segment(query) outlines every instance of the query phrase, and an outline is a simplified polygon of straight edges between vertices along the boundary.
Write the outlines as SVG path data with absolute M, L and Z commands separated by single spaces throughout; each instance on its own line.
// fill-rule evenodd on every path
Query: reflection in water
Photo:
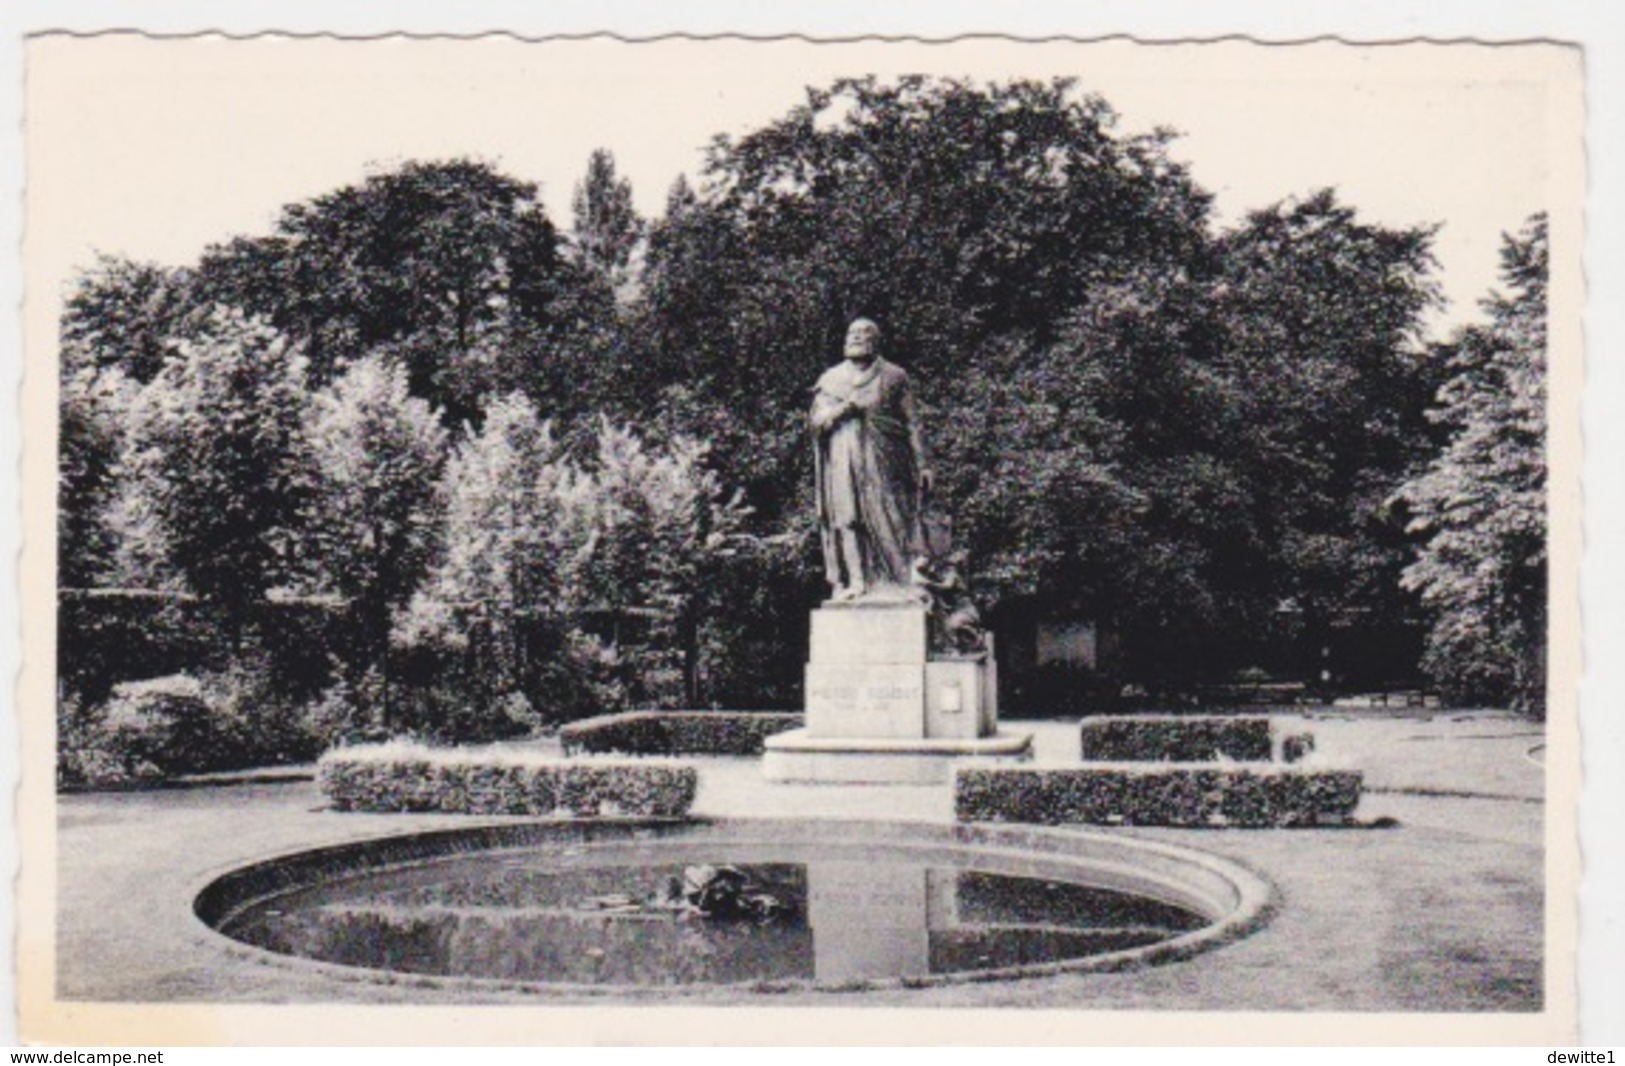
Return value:
M 1198 915 L 1154 900 L 1081 884 L 888 855 L 806 855 L 804 861 L 750 861 L 752 855 L 696 856 L 710 861 L 649 863 L 650 854 L 617 857 L 536 849 L 451 857 L 283 895 L 250 906 L 222 925 L 222 933 L 272 951 L 356 967 L 409 973 L 616 986 L 656 986 L 813 980 L 825 984 L 964 971 L 1072 959 L 1154 943 L 1202 926 Z

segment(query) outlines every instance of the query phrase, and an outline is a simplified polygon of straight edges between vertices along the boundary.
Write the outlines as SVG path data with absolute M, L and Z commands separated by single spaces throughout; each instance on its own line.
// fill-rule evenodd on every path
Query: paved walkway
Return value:
M 1396 828 L 1303 830 L 1118 830 L 1222 854 L 1264 874 L 1278 889 L 1282 909 L 1267 927 L 1243 941 L 1181 963 L 1135 971 L 907 990 L 775 995 L 772 1004 L 861 1004 L 1102 1008 L 1510 1011 L 1539 1009 L 1542 977 L 1542 777 L 1538 726 L 1503 714 L 1339 712 L 1313 716 L 1304 723 L 1318 734 L 1320 758 L 1364 769 L 1370 789 L 1358 813 L 1362 819 L 1397 818 Z M 453 816 L 335 814 L 328 811 L 311 781 L 296 781 L 136 793 L 73 795 L 59 799 L 58 996 L 68 1000 L 303 1002 L 410 1002 L 537 1001 L 537 995 L 506 995 L 317 976 L 298 968 L 252 964 L 234 956 L 191 915 L 190 900 L 213 875 L 277 852 L 471 821 Z M 696 816 L 950 821 L 948 788 L 771 785 L 762 780 L 755 759 L 703 759 Z M 1035 731 L 1039 762 L 1069 762 L 1075 749 L 1075 725 L 1017 722 L 1006 727 Z M 682 1002 L 753 1002 L 737 991 L 689 994 Z

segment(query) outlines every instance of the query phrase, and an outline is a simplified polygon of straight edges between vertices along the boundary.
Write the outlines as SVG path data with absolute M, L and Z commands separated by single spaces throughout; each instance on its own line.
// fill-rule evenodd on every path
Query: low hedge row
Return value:
M 710 755 L 760 755 L 765 738 L 804 725 L 804 715 L 796 712 L 637 711 L 585 719 L 562 727 L 559 736 L 567 754 L 617 753 L 639 755 L 705 754 Z
M 1056 825 L 1071 823 L 1140 825 L 1264 827 L 1339 824 L 1349 822 L 1360 799 L 1363 778 L 1359 771 L 1313 771 L 1267 763 L 1244 767 L 1119 765 L 1082 768 L 960 767 L 954 781 L 955 816 L 961 822 L 993 821 Z
M 1085 718 L 1081 724 L 1081 756 L 1085 762 L 1206 762 L 1221 759 L 1243 762 L 1267 762 L 1272 758 L 1271 719 L 1261 716 L 1222 717 L 1210 716 L 1147 715 Z
M 604 761 L 563 761 L 538 754 L 514 751 L 437 749 L 410 743 L 391 743 L 332 749 L 318 761 L 319 786 L 335 811 L 432 812 L 486 815 L 534 815 L 681 817 L 690 809 L 697 789 L 697 773 L 692 766 L 643 760 L 632 763 Z

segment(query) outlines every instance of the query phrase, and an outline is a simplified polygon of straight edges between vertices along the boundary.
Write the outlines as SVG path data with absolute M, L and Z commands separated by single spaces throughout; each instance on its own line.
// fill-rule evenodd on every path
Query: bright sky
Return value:
M 1184 134 L 1172 151 L 1216 197 L 1220 220 L 1331 184 L 1368 219 L 1394 225 L 1443 223 L 1435 246 L 1454 321 L 1475 314 L 1474 302 L 1494 284 L 1499 237 L 1551 203 L 1553 83 L 1578 65 L 1574 54 L 1554 47 L 1259 45 L 1243 42 L 1167 45 L 990 42 L 815 44 L 803 42 L 420 40 L 55 38 L 31 42 L 27 83 L 28 249 L 45 300 L 99 251 L 173 264 L 189 262 L 209 243 L 268 230 L 280 206 L 351 183 L 394 161 L 469 155 L 490 159 L 514 176 L 539 182 L 554 221 L 568 225 L 570 193 L 594 147 L 611 148 L 645 215 L 657 213 L 675 176 L 698 171 L 702 147 L 718 132 L 741 134 L 801 103 L 803 87 L 847 75 L 921 72 L 978 78 L 1074 76 L 1117 108 L 1124 133 L 1170 125 Z

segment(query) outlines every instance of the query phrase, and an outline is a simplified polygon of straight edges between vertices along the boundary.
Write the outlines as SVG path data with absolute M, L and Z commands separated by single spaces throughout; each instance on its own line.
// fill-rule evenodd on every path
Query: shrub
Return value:
M 283 765 L 314 760 L 326 745 L 312 731 L 303 701 L 293 696 L 291 678 L 273 669 L 272 658 L 261 651 L 250 651 L 225 670 L 200 676 L 204 700 L 210 711 L 212 726 L 227 738 L 228 744 L 224 759 L 198 758 L 185 772 L 200 773 L 257 766 Z
M 1267 761 L 1271 758 L 1271 725 L 1267 716 L 1226 717 L 1161 715 L 1087 718 L 1081 724 L 1081 756 L 1085 762 L 1205 762 L 1223 759 L 1242 762 Z
M 147 766 L 153 769 L 142 777 L 171 776 L 239 767 L 243 763 L 239 730 L 211 705 L 201 681 L 189 675 L 181 674 L 115 685 L 96 730 L 95 745 L 126 767 Z
M 955 816 L 960 822 L 993 821 L 1045 824 L 1096 824 L 1265 827 L 1346 823 L 1352 816 L 1361 794 L 1362 776 L 1358 771 L 1311 771 L 1265 763 L 1243 767 L 1125 765 L 1051 769 L 1011 767 L 987 768 L 960 767 L 955 774 Z
M 693 803 L 698 779 L 693 767 L 661 762 L 560 761 L 537 753 L 495 749 L 437 749 L 403 741 L 331 750 L 318 761 L 318 783 L 334 809 L 344 811 L 399 812 L 413 811 L 489 815 L 506 814 L 539 816 L 569 814 L 584 817 L 619 815 L 647 817 L 682 817 Z
M 314 758 L 322 746 L 317 734 L 341 713 L 335 706 L 342 694 L 334 693 L 305 708 L 294 708 L 254 657 L 228 670 L 196 676 L 182 673 L 116 684 L 103 704 L 88 708 L 74 694 L 65 692 L 59 700 L 58 783 L 63 789 L 153 784 L 181 776 L 289 763 Z
M 132 754 L 121 757 L 107 742 L 101 716 L 71 692 L 64 692 L 59 699 L 57 709 L 57 741 L 56 782 L 58 790 L 119 787 L 152 783 L 162 778 L 162 772 L 148 760 Z
M 704 754 L 715 755 L 761 755 L 765 738 L 804 725 L 803 714 L 784 712 L 643 711 L 603 716 L 569 724 L 559 731 L 566 753 L 615 753 L 643 755 Z
M 365 671 L 354 683 L 342 676 L 297 709 L 295 723 L 298 733 L 309 740 L 318 752 L 334 746 L 384 741 L 394 735 L 383 721 L 384 680 L 381 671 L 374 667 Z
M 1282 761 L 1286 763 L 1300 763 L 1315 751 L 1315 739 L 1313 734 L 1307 733 L 1286 735 L 1282 740 Z

